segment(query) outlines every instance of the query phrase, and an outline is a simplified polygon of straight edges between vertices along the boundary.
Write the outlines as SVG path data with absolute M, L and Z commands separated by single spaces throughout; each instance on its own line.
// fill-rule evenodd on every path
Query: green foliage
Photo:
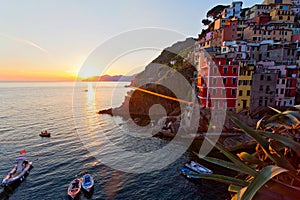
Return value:
M 228 113 L 229 118 L 244 132 L 253 138 L 257 141 L 256 153 L 252 154 L 245 152 L 239 152 L 236 156 L 229 152 L 225 147 L 218 143 L 215 147 L 222 152 L 225 156 L 229 158 L 231 162 L 211 157 L 200 158 L 229 169 L 239 172 L 235 177 L 231 177 L 214 174 L 214 176 L 210 175 L 201 176 L 199 177 L 214 180 L 229 184 L 228 191 L 232 192 L 232 199 L 265 199 L 266 197 L 274 199 L 280 199 L 283 195 L 289 199 L 298 199 L 300 192 L 300 179 L 299 175 L 300 157 L 300 144 L 284 134 L 282 126 L 281 127 L 281 132 L 278 132 L 277 126 L 279 121 L 281 125 L 286 124 L 284 131 L 289 131 L 299 126 L 300 120 L 300 114 L 298 110 L 294 111 L 280 111 L 272 108 L 270 108 L 278 114 L 271 116 L 265 116 L 264 118 L 266 122 L 259 121 L 257 127 L 259 130 L 251 128 L 231 114 Z M 271 128 L 272 132 L 264 130 Z
M 208 17 L 206 18 L 211 18 L 216 19 L 220 17 L 222 13 L 222 12 L 224 9 L 230 7 L 228 6 L 222 5 L 218 5 L 212 8 L 212 9 L 208 11 L 206 16 Z

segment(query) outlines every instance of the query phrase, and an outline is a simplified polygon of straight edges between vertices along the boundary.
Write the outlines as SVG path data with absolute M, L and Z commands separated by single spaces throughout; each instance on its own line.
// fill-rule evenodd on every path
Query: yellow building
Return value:
M 236 108 L 236 112 L 238 113 L 245 110 L 245 111 L 249 111 L 250 109 L 251 98 L 252 82 L 252 75 L 254 71 L 254 65 L 246 64 L 248 63 L 242 63 L 241 61 L 240 66 L 240 72 L 238 86 L 238 95 Z
M 259 28 L 252 27 L 250 26 L 244 29 L 244 39 L 253 42 L 260 42 L 264 40 L 269 40 L 280 41 L 291 42 L 292 34 L 292 30 L 290 29 L 282 29 L 280 25 L 276 26 L 275 25 L 273 26 L 268 26 L 267 30 L 266 31 L 265 27 Z
M 292 23 L 294 22 L 294 15 L 292 10 L 291 9 L 290 5 L 276 5 L 270 12 L 270 16 L 271 16 L 273 21 L 279 22 Z
M 264 2 L 262 4 L 266 5 L 278 3 L 281 4 L 292 4 L 292 0 L 264 0 Z

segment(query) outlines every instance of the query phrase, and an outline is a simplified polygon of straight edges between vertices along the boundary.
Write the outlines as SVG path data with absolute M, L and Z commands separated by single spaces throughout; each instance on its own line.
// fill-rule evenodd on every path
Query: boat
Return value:
M 70 184 L 68 188 L 68 195 L 73 199 L 80 193 L 81 187 L 81 183 L 80 179 L 77 179 L 77 178 L 73 180 Z
M 183 167 L 180 172 L 181 174 L 189 179 L 200 179 L 200 177 L 196 175 L 200 173 L 195 172 L 190 169 L 186 167 Z
M 189 169 L 200 174 L 212 174 L 213 172 L 213 171 L 196 162 L 195 161 L 191 161 L 187 163 L 186 162 L 184 166 Z
M 42 132 L 39 134 L 41 137 L 51 137 L 51 133 L 49 132 L 46 131 L 48 130 L 44 131 L 40 131 Z
M 16 159 L 16 164 L 14 167 L 2 181 L 1 185 L 3 186 L 7 186 L 20 181 L 23 181 L 25 177 L 29 172 L 31 168 L 33 163 L 25 159 L 25 157 L 20 157 Z
M 82 179 L 82 187 L 86 192 L 90 192 L 92 189 L 94 185 L 94 181 L 91 175 L 89 174 L 85 174 Z

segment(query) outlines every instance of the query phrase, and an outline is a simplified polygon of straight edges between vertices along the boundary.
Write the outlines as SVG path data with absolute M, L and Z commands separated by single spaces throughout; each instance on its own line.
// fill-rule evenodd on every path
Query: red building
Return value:
M 239 63 L 233 60 L 233 58 L 228 58 L 224 55 L 220 55 L 209 58 L 201 56 L 200 61 L 200 68 L 198 72 L 198 84 L 199 92 L 198 96 L 203 106 L 206 107 L 222 108 L 233 109 L 236 107 L 237 95 L 238 80 L 239 68 Z
M 223 28 L 222 35 L 222 42 L 227 41 L 233 41 L 237 39 L 238 35 L 238 19 L 236 18 L 234 18 L 230 20 L 226 22 L 226 23 Z

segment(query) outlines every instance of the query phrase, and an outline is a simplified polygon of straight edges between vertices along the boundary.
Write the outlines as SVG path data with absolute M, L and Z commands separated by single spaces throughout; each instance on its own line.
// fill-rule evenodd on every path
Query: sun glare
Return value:
M 101 70 L 96 67 L 83 67 L 79 70 L 78 75 L 79 78 L 85 78 L 83 79 L 88 78 L 94 76 L 99 76 L 101 72 L 99 71 Z

